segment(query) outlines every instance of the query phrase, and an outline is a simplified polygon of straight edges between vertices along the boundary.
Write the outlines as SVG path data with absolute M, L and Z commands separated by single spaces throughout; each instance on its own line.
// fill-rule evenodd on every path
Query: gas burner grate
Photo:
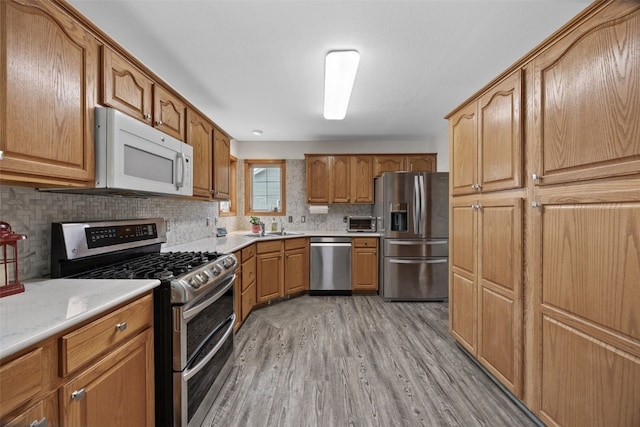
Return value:
M 215 252 L 167 252 L 163 253 L 151 254 L 123 262 L 94 269 L 87 272 L 76 275 L 71 277 L 83 279 L 152 279 L 169 280 L 173 278 L 187 273 L 200 266 L 218 258 L 220 255 Z

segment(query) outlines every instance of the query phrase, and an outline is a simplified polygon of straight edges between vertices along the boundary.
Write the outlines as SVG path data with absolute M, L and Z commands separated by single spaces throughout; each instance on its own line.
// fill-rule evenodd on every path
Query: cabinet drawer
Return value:
M 134 336 L 140 331 L 153 325 L 153 306 L 152 295 L 148 295 L 106 315 L 75 331 L 65 335 L 61 339 L 61 375 L 65 376 L 107 350 L 111 349 L 120 343 Z
M 11 411 L 27 400 L 35 396 L 43 390 L 43 369 L 44 357 L 42 348 L 38 348 L 0 367 L 0 409 L 3 414 Z
M 307 238 L 295 238 L 291 239 L 285 239 L 284 242 L 285 250 L 296 249 L 304 249 L 307 245 Z
M 256 274 L 256 262 L 254 258 L 250 261 L 242 264 L 242 270 L 243 274 L 242 279 L 242 292 L 244 292 L 251 284 L 255 282 Z
M 376 248 L 377 246 L 377 241 L 378 239 L 374 237 L 369 237 L 371 238 L 353 238 L 352 241 L 352 246 L 355 247 Z
M 256 252 L 256 246 L 257 245 L 253 244 L 249 246 L 242 249 L 242 261 L 244 262 L 255 256 Z
M 261 242 L 257 243 L 257 253 L 260 254 L 262 253 L 277 252 L 281 251 L 282 247 L 282 241 L 280 240 L 275 240 L 271 241 Z

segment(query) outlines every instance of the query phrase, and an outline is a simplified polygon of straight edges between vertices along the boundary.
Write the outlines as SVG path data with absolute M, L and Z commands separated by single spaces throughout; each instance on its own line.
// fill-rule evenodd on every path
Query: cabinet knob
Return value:
M 71 398 L 76 401 L 80 401 L 86 396 L 86 392 L 84 388 L 77 390 L 71 393 Z
M 120 332 L 122 332 L 126 330 L 127 326 L 127 322 L 121 322 L 123 323 L 118 323 L 115 327 L 116 330 Z
M 156 120 L 156 125 L 158 126 L 162 126 L 163 124 L 163 122 L 159 120 L 157 122 Z
M 535 181 L 535 180 L 539 180 L 540 176 L 539 178 L 539 175 L 534 173 L 534 174 L 531 175 L 531 179 Z
M 542 204 L 538 202 L 534 201 L 532 202 L 531 202 L 530 206 L 533 208 L 538 208 L 542 207 Z
M 144 118 L 148 120 L 151 119 L 151 115 L 150 114 L 146 114 L 145 113 Z
M 0 160 L 3 160 L 3 155 L 4 157 L 3 151 L 0 150 Z

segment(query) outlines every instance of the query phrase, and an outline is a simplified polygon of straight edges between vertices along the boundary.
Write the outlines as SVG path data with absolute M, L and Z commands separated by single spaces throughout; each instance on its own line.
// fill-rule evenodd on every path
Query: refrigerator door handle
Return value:
M 421 173 L 419 176 L 419 191 L 420 211 L 419 230 L 420 236 L 424 237 L 425 230 L 426 224 L 425 225 L 426 220 L 425 191 L 424 178 L 424 174 Z
M 417 242 L 413 240 L 399 240 L 385 239 L 391 245 L 403 245 L 407 246 L 424 245 L 428 246 L 431 245 L 440 245 L 447 244 L 449 240 L 437 240 L 421 241 Z
M 435 259 L 414 259 L 416 260 L 408 259 L 389 259 L 387 260 L 391 263 L 400 264 L 433 264 L 444 263 L 448 262 L 448 258 L 437 258 Z
M 415 235 L 420 235 L 420 216 L 421 218 L 420 206 L 419 181 L 418 176 L 414 176 L 413 197 L 413 231 Z

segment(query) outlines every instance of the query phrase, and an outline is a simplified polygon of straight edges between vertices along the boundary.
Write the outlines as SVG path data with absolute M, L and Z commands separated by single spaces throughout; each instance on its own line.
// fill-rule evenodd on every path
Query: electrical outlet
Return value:
M 167 232 L 171 231 L 171 223 L 170 219 L 167 219 L 165 220 L 166 224 L 166 230 Z
M 306 218 L 305 216 L 301 216 L 301 222 L 304 223 L 306 222 Z
M 343 223 L 347 223 L 347 216 L 343 216 Z
M 292 216 L 288 216 L 288 223 L 292 223 L 293 222 L 293 218 Z
M 210 217 L 206 217 L 206 227 L 210 227 Z

